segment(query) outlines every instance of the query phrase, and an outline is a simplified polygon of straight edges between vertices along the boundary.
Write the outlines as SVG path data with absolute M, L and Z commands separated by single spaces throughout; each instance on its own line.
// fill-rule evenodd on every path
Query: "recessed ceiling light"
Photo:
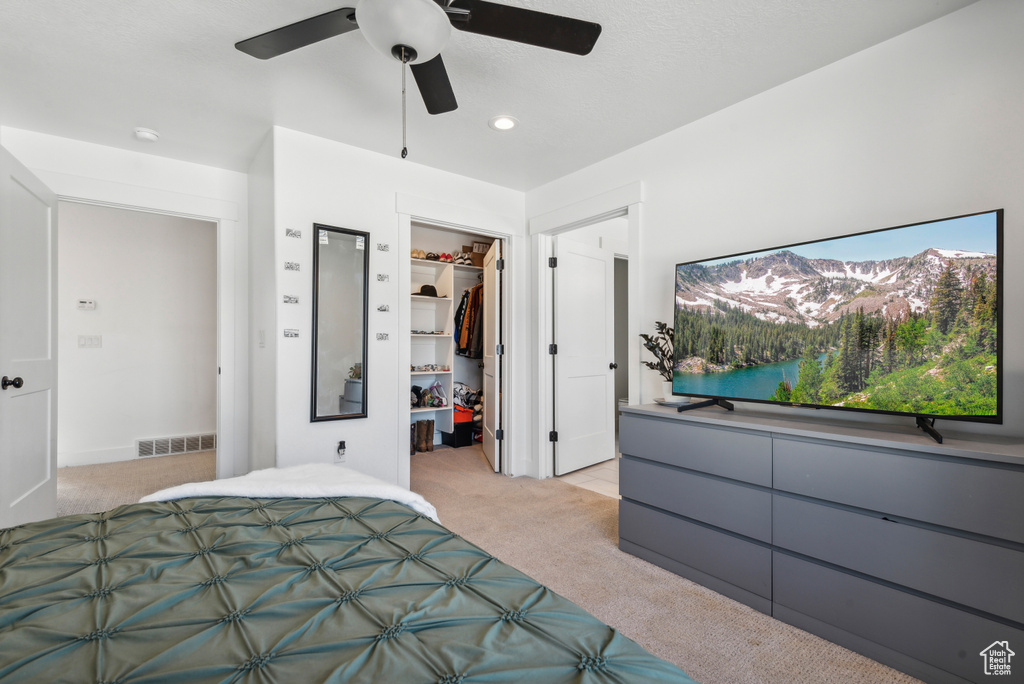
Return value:
M 151 129 L 138 127 L 134 129 L 134 135 L 140 141 L 153 143 L 158 141 L 160 137 L 159 133 Z
M 492 129 L 499 131 L 510 131 L 518 125 L 518 120 L 512 116 L 502 115 L 493 117 L 488 124 Z

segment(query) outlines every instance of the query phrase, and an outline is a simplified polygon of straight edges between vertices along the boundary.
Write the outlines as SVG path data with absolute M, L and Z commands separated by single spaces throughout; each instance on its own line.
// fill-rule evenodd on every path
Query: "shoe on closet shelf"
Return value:
M 439 260 L 439 256 L 437 253 L 431 252 L 427 252 L 424 257 L 426 260 L 437 261 Z

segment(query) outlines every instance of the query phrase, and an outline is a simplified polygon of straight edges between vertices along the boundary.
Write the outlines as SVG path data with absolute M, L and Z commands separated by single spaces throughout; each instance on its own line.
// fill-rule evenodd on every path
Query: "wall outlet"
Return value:
M 345 462 L 346 442 L 343 440 L 338 442 L 336 453 L 334 459 L 335 463 Z

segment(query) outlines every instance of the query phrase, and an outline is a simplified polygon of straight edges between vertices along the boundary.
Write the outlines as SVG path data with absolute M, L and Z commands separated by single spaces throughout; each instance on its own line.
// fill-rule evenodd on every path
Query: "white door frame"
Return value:
M 239 275 L 236 261 L 237 241 L 243 238 L 238 233 L 238 207 L 232 202 L 148 188 L 144 189 L 115 182 L 90 179 L 59 173 L 36 172 L 58 195 L 58 200 L 189 218 L 215 223 L 217 227 L 217 361 L 220 372 L 217 383 L 217 479 L 248 473 L 248 356 L 238 348 L 247 340 L 247 319 L 238 319 L 238 307 L 248 301 L 246 289 L 237 287 Z
M 518 418 L 508 398 L 518 395 L 525 397 L 527 393 L 518 387 L 514 373 L 520 360 L 525 358 L 528 351 L 513 343 L 516 333 L 513 313 L 516 309 L 514 280 L 515 256 L 526 241 L 521 232 L 521 217 L 506 216 L 482 210 L 450 205 L 419 197 L 396 193 L 396 208 L 399 220 L 397 254 L 400 267 L 398 271 L 398 293 L 411 293 L 411 276 L 408 255 L 411 249 L 411 230 L 413 222 L 431 227 L 503 239 L 503 255 L 509 265 L 504 272 L 502 311 L 503 338 L 507 351 L 504 356 L 501 389 L 506 399 L 501 406 L 501 421 L 504 440 L 501 472 L 506 475 L 520 475 L 521 466 L 508 455 L 515 453 L 517 443 L 528 444 L 527 422 Z M 407 370 L 410 364 L 410 329 L 409 296 L 398 296 L 398 370 L 395 397 L 407 397 L 409 392 L 409 376 Z M 409 410 L 399 410 L 396 427 L 399 435 L 397 455 L 398 461 L 398 485 L 409 488 L 410 484 L 410 455 L 407 441 L 402 436 L 409 432 Z
M 554 447 L 548 436 L 554 428 L 552 397 L 554 389 L 554 366 L 548 348 L 553 336 L 552 301 L 553 276 L 547 260 L 553 254 L 551 237 L 614 218 L 626 217 L 629 247 L 628 273 L 629 299 L 628 323 L 628 369 L 629 373 L 628 400 L 630 404 L 640 403 L 640 305 L 644 294 L 639 268 L 641 257 L 641 212 L 643 200 L 642 183 L 636 182 L 534 217 L 528 220 L 535 273 L 534 329 L 536 333 L 534 354 L 536 359 L 536 387 L 534 423 L 537 427 L 534 437 L 538 478 L 552 477 L 554 473 Z

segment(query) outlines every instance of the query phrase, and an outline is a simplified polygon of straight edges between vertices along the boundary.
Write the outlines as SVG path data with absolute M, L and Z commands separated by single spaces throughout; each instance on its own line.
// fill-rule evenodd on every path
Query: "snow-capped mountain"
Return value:
M 712 308 L 716 302 L 730 304 L 765 320 L 800 323 L 812 327 L 834 321 L 844 313 L 862 308 L 867 313 L 881 312 L 890 315 L 926 310 L 939 276 L 951 261 L 964 284 L 970 272 L 984 271 L 989 279 L 996 277 L 996 259 L 994 255 L 972 252 L 931 248 L 913 256 L 879 261 L 843 261 L 828 259 L 808 259 L 785 249 L 760 257 L 712 266 L 684 265 L 678 267 L 676 275 L 676 305 L 696 309 Z

